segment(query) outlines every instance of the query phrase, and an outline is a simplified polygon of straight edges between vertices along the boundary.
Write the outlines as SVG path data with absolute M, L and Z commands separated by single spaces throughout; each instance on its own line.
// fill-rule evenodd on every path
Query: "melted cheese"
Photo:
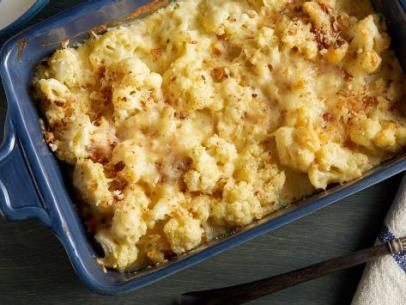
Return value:
M 172 256 L 184 253 L 221 233 L 257 220 L 295 200 L 335 183 L 343 183 L 359 177 L 367 170 L 399 152 L 406 145 L 406 121 L 396 107 L 404 101 L 405 76 L 389 47 L 389 39 L 384 26 L 366 1 L 332 0 L 234 0 L 184 0 L 175 2 L 143 19 L 112 29 L 77 46 L 56 51 L 45 65 L 38 68 L 34 82 L 47 124 L 47 139 L 57 157 L 74 166 L 73 183 L 88 210 L 92 230 L 105 251 L 104 265 L 121 270 L 160 263 Z

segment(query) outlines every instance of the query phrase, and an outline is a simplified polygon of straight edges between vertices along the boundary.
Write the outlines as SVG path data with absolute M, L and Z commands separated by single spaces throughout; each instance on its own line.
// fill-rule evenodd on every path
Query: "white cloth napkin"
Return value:
M 34 0 L 0 0 L 0 30 L 4 28 L 10 24 L 15 21 L 32 7 L 36 1 Z
M 368 264 L 367 265 L 357 290 L 352 301 L 352 305 L 406 305 L 406 254 L 394 256 L 386 256 Z M 397 194 L 390 210 L 386 218 L 384 227 L 378 238 L 380 242 L 386 242 L 395 238 L 406 236 L 406 176 L 404 176 L 401 183 Z

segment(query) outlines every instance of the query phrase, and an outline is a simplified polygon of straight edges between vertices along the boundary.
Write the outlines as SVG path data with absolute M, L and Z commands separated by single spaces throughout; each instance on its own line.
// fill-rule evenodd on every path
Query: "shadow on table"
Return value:
M 0 304 L 11 304 L 16 305 L 27 304 L 27 300 L 35 300 L 35 304 L 43 305 L 54 304 L 62 305 L 73 304 L 111 305 L 113 300 L 115 305 L 128 304 L 172 305 L 175 296 L 182 291 L 176 288 L 176 282 L 172 284 L 165 283 L 165 280 L 156 284 L 138 291 L 124 295 L 116 296 L 103 296 L 95 294 L 82 285 L 74 272 L 60 243 L 45 227 L 34 222 L 10 223 L 0 219 Z M 157 294 L 160 285 L 163 293 Z

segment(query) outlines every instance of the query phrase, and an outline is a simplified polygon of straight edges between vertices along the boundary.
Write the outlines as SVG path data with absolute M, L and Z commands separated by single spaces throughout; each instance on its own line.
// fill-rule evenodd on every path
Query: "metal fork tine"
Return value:
M 406 238 L 401 238 L 399 239 L 395 239 L 387 243 L 388 247 L 389 250 L 392 255 L 396 255 L 406 251 Z

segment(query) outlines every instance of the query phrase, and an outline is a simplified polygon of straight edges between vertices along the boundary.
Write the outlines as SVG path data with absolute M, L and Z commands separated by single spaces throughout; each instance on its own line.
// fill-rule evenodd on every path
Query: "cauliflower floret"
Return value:
M 201 21 L 205 29 L 209 32 L 216 33 L 217 35 L 221 35 L 225 33 L 224 26 L 231 13 L 230 10 L 235 12 L 239 12 L 239 5 L 236 3 L 226 3 L 223 1 L 204 0 L 202 3 L 204 13 L 201 17 Z
M 255 10 L 244 8 L 244 2 L 232 1 L 206 0 L 202 2 L 203 13 L 200 17 L 201 23 L 206 31 L 210 33 L 214 33 L 217 35 L 228 35 L 228 37 L 232 43 L 236 43 L 240 42 L 242 38 L 248 35 L 255 29 L 258 21 L 258 15 Z M 240 38 L 240 40 L 236 39 Z
M 43 106 L 45 109 L 45 115 L 50 126 L 60 123 L 63 119 L 68 118 L 75 113 L 75 109 L 72 105 L 73 97 L 68 87 L 57 80 L 52 78 L 48 79 L 41 79 L 36 83 L 36 87 L 39 93 L 44 96 L 47 102 L 45 104 L 43 101 Z
M 134 51 L 138 46 L 143 44 L 142 36 L 133 33 L 129 35 L 130 33 L 124 28 L 118 28 L 113 31 L 109 31 L 105 34 L 101 36 L 97 39 L 91 42 L 90 45 L 92 48 L 90 51 L 89 59 L 94 69 L 99 69 L 100 67 L 107 66 L 122 59 L 128 58 L 134 56 Z
M 274 203 L 277 202 L 280 197 L 280 193 L 285 183 L 285 173 L 278 168 L 275 164 L 272 164 L 272 159 L 270 154 L 262 147 L 258 145 L 248 145 L 244 150 L 240 152 L 238 160 L 236 163 L 236 169 L 234 174 L 234 178 L 239 181 L 244 181 L 250 184 L 253 188 L 257 197 L 260 201 L 262 206 L 266 209 L 266 213 L 270 212 Z
M 140 59 L 135 55 L 134 56 L 123 59 L 115 62 L 108 66 L 106 73 L 106 78 L 111 80 L 114 82 L 123 82 L 129 85 L 135 85 L 133 86 L 141 85 L 147 80 L 149 79 L 151 72 L 148 66 Z M 154 85 L 160 86 L 160 81 Z M 147 84 L 151 85 L 151 81 Z
M 137 90 L 137 88 L 132 86 L 121 85 L 113 89 L 112 96 L 112 100 L 114 107 L 114 116 L 117 121 L 123 121 L 132 114 L 138 111 L 142 110 L 142 102 L 146 102 L 150 97 L 150 92 L 142 90 Z
M 278 41 L 277 37 L 273 34 L 276 32 L 272 28 L 264 26 L 259 30 L 257 38 L 257 42 L 260 47 L 264 49 L 268 49 L 270 50 L 274 49 L 272 47 L 276 46 L 278 42 Z
M 320 148 L 320 142 L 316 134 L 311 129 L 303 128 L 282 127 L 277 130 L 275 134 L 275 138 L 279 159 L 282 165 L 288 166 L 294 169 L 305 172 L 308 170 L 315 158 L 315 152 Z
M 219 88 L 224 100 L 224 106 L 220 118 L 217 123 L 217 132 L 220 137 L 233 142 L 238 149 L 244 143 L 247 136 L 254 141 L 261 141 L 266 137 L 272 121 L 278 119 L 275 114 L 266 106 L 267 102 L 266 98 L 256 93 L 250 86 L 243 86 L 235 79 L 230 77 L 223 81 L 222 86 Z
M 395 152 L 399 151 L 406 142 L 406 127 L 403 125 L 394 123 L 393 121 L 382 122 L 382 129 L 376 136 L 374 140 L 376 146 L 385 151 L 390 152 Z
M 155 186 L 159 179 L 159 174 L 156 168 L 155 163 L 155 158 L 151 153 L 147 153 L 146 149 L 141 145 L 137 144 L 130 140 L 128 140 L 119 143 L 114 149 L 112 153 L 112 163 L 116 164 L 120 162 L 124 163 L 124 168 L 117 174 L 123 178 L 127 181 L 132 183 L 136 183 L 140 180 Z
M 349 44 L 346 42 L 341 42 L 343 43 L 339 46 L 335 47 L 330 47 L 324 55 L 324 56 L 327 60 L 329 62 L 333 64 L 339 64 L 344 59 L 348 52 L 349 48 Z
M 330 34 L 332 31 L 331 20 L 330 22 L 331 17 L 325 9 L 323 9 L 322 4 L 317 2 L 320 2 L 318 1 L 308 1 L 303 4 L 303 8 L 304 12 L 308 14 L 312 23 L 317 30 L 324 34 Z M 322 1 L 325 2 L 327 1 Z
M 347 71 L 353 75 L 356 75 L 362 73 L 367 73 L 369 74 L 375 72 L 379 67 L 382 61 L 382 60 L 378 53 L 372 50 L 373 51 L 366 51 L 360 52 L 355 61 L 352 61 L 350 65 L 347 66 Z
M 77 159 L 85 158 L 89 155 L 88 149 L 91 143 L 92 135 L 94 131 L 94 127 L 90 121 L 90 119 L 87 115 L 83 114 L 77 114 L 64 124 L 64 126 L 58 130 L 55 137 L 55 141 L 52 143 L 56 149 L 56 153 L 60 159 L 72 164 L 74 164 Z
M 117 203 L 112 221 L 111 230 L 114 236 L 120 239 L 127 240 L 130 242 L 135 244 L 147 231 L 147 226 L 143 218 L 143 207 L 148 199 L 143 193 L 140 189 L 138 193 L 144 195 L 140 197 L 135 196 L 132 192 L 130 196 L 127 196 L 121 201 Z
M 286 113 L 285 115 L 286 126 L 304 126 L 310 128 L 309 124 L 319 125 L 321 116 L 326 109 L 326 105 L 320 102 L 317 90 L 317 85 L 319 82 L 318 76 L 316 71 L 304 61 L 300 61 L 296 63 L 296 69 L 289 65 L 280 68 L 280 76 L 289 86 L 288 90 L 285 89 L 280 95 L 278 103 Z
M 210 203 L 210 214 L 209 218 L 210 224 L 214 225 L 218 227 L 224 227 L 228 226 L 228 224 L 225 219 L 227 212 L 227 203 L 219 199 L 214 199 L 208 203 Z
M 108 267 L 115 268 L 119 269 L 119 271 L 123 271 L 127 270 L 135 265 L 138 255 L 138 248 L 133 244 L 128 244 L 124 242 L 117 242 L 112 235 L 108 230 L 101 230 L 96 233 L 95 238 L 102 247 L 105 255 L 102 260 L 104 265 Z
M 107 78 L 113 81 L 112 88 L 112 101 L 114 108 L 114 113 L 115 119 L 119 122 L 123 121 L 134 113 L 143 109 L 147 103 L 150 103 L 154 97 L 160 96 L 161 92 L 162 78 L 159 74 L 150 71 L 147 65 L 142 61 L 136 57 L 130 57 L 132 58 L 127 58 L 115 64 L 110 66 L 107 72 Z
M 198 219 L 202 222 L 206 222 L 208 219 L 210 215 L 210 206 L 213 202 L 213 200 L 210 196 L 204 195 L 197 195 L 199 196 L 195 197 L 191 200 L 190 201 L 188 205 L 190 211 L 194 217 Z
M 380 33 L 374 21 L 374 15 L 370 15 L 365 18 L 357 23 L 353 31 L 354 36 L 351 43 L 351 48 L 358 50 L 363 50 L 365 51 L 374 50 L 376 45 L 378 45 L 380 49 L 385 48 L 386 43 Z
M 348 62 L 346 69 L 351 75 L 358 75 L 363 73 L 367 73 L 369 74 L 375 72 L 379 67 L 382 61 L 382 59 L 379 54 L 389 46 L 389 38 L 381 35 L 374 21 L 374 17 L 371 15 L 358 22 L 354 29 L 354 36 L 350 45 L 350 49 L 355 55 L 355 59 Z
M 164 226 L 163 230 L 170 244 L 172 251 L 177 254 L 181 254 L 187 251 L 192 249 L 200 244 L 202 238 L 203 230 L 200 225 L 200 221 L 192 218 L 188 215 L 182 215 L 170 219 Z
M 270 170 L 264 171 L 265 173 L 261 175 L 260 179 L 263 179 L 263 186 L 258 190 L 258 194 L 257 196 L 260 201 L 263 208 L 264 214 L 270 213 L 277 209 L 284 202 L 280 202 L 281 193 L 286 181 L 286 177 L 283 171 L 279 172 L 272 168 Z
M 176 60 L 164 74 L 163 79 L 163 91 L 171 104 L 176 106 L 179 110 L 184 111 L 200 110 L 208 108 L 209 109 L 218 110 L 222 108 L 222 103 L 214 89 L 213 79 L 206 69 L 203 68 L 201 63 L 197 62 L 194 58 L 201 58 L 201 56 L 194 46 L 189 46 L 186 50 L 185 54 Z
M 189 155 L 193 162 L 193 169 L 187 172 L 184 176 L 184 180 L 189 191 L 194 192 L 199 191 L 209 193 L 212 191 L 220 177 L 221 173 L 218 168 L 216 160 L 207 152 L 205 148 L 200 146 L 192 150 Z
M 116 125 L 118 137 L 123 140 L 131 140 L 136 141 L 137 137 L 142 134 L 145 135 L 150 133 L 155 130 L 160 121 L 161 112 L 157 108 L 152 106 L 150 107 L 146 106 L 148 107 L 142 111 L 136 113 L 132 115 L 123 121 L 116 121 Z M 142 142 L 137 144 L 143 144 Z
M 312 28 L 311 24 L 306 24 L 300 20 L 296 20 L 292 21 L 285 19 L 284 22 L 281 22 L 280 25 L 282 33 L 281 34 L 281 40 L 286 48 L 291 49 L 295 48 L 301 53 L 308 59 L 313 59 L 317 57 L 318 53 L 318 46 L 315 35 L 312 32 Z
M 165 237 L 164 234 L 155 234 L 149 233 L 142 237 L 141 241 L 137 245 L 143 255 L 145 255 L 148 260 L 154 264 L 158 264 L 166 262 L 165 254 L 170 252 L 170 249 Z
M 179 126 L 178 125 L 176 132 L 176 144 L 181 150 L 186 151 L 191 150 L 196 147 L 200 146 L 205 141 L 213 134 L 213 124 L 214 119 L 208 114 L 204 112 L 195 112 L 177 122 Z
M 359 116 L 361 117 L 354 118 L 351 123 L 349 130 L 350 139 L 355 143 L 368 149 L 373 150 L 375 149 L 374 139 L 380 131 L 382 127 L 379 121 L 368 118 L 365 116 Z
M 309 178 L 314 187 L 318 189 L 324 189 L 331 183 L 340 183 L 352 180 L 361 176 L 363 171 L 367 170 L 370 165 L 368 163 L 368 157 L 364 154 L 353 152 L 348 149 L 342 148 L 339 144 L 333 143 L 329 143 L 323 146 L 317 153 L 315 162 L 309 170 Z
M 111 211 L 111 206 L 114 200 L 113 195 L 109 188 L 110 179 L 106 177 L 103 166 L 88 159 L 79 159 L 75 166 L 73 174 L 73 185 L 79 192 L 84 201 L 95 209 L 102 212 L 107 212 Z
M 71 93 L 69 89 L 66 85 L 62 83 L 58 80 L 53 78 L 48 78 L 50 79 L 40 79 L 37 84 L 39 89 L 45 96 L 49 101 L 53 102 L 57 101 L 64 102 L 71 96 Z
M 169 107 L 165 107 L 161 113 L 160 118 L 158 125 L 159 132 L 160 136 L 164 137 L 168 137 L 173 136 L 176 131 L 177 127 L 177 122 L 175 118 L 175 111 L 172 107 L 168 106 Z
M 375 139 L 375 142 L 377 146 L 383 149 L 387 150 L 391 150 L 397 146 L 396 131 L 396 125 L 393 123 L 388 123 L 377 135 Z
M 365 116 L 360 116 L 352 120 L 349 130 L 349 134 L 352 142 L 364 147 L 373 152 L 387 151 L 388 152 L 395 152 L 399 150 L 402 145 L 399 143 L 404 143 L 404 134 L 405 128 L 400 125 L 398 125 L 391 121 L 383 121 L 381 122 L 377 119 L 372 119 Z
M 317 52 L 319 48 L 321 53 L 326 58 L 329 63 L 338 64 L 345 58 L 349 48 L 349 43 L 342 38 L 342 33 L 337 29 L 336 16 L 332 16 L 332 12 L 335 6 L 335 0 L 320 0 L 318 1 L 311 1 L 303 3 L 303 9 L 306 14 L 308 14 L 312 23 L 312 31 L 316 33 L 314 40 L 317 35 L 316 43 L 315 41 Z
M 72 48 L 67 48 L 65 49 L 57 50 L 53 55 L 49 61 L 50 68 L 55 78 L 56 79 L 67 86 L 71 87 L 78 86 L 84 83 L 85 79 L 89 79 L 86 74 L 84 70 L 84 63 L 82 62 L 82 58 L 79 54 L 78 51 Z
M 207 136 L 207 134 L 204 129 L 200 129 L 198 125 L 191 119 L 186 118 L 178 125 L 180 125 L 177 129 L 176 133 L 177 137 L 177 145 L 183 150 L 191 149 L 194 147 L 200 146 Z
M 153 227 L 157 221 L 165 219 L 169 215 L 170 215 L 185 201 L 185 197 L 183 193 L 179 191 L 178 187 L 174 185 L 168 184 L 163 184 L 163 186 L 158 190 L 157 199 L 153 207 L 148 214 L 148 226 Z
M 110 158 L 112 150 L 114 146 L 118 141 L 115 128 L 111 122 L 102 117 L 98 121 L 97 126 L 92 125 L 92 130 L 90 136 L 91 145 L 91 149 L 90 153 L 95 152 L 101 156 L 102 156 L 107 160 Z
M 207 147 L 210 154 L 216 158 L 217 162 L 223 166 L 221 171 L 223 176 L 228 177 L 232 175 L 235 167 L 235 162 L 238 156 L 237 150 L 234 144 L 228 142 L 222 138 L 217 135 L 213 135 L 207 142 Z
M 276 0 L 259 0 L 260 4 L 268 8 L 270 8 L 277 12 L 286 4 L 284 1 Z M 251 0 L 254 1 L 259 1 L 257 0 Z
M 221 215 L 221 210 L 217 209 L 216 214 L 219 213 L 229 224 L 234 225 L 241 226 L 246 225 L 250 223 L 255 219 L 260 219 L 263 215 L 263 211 L 260 203 L 258 199 L 255 195 L 253 187 L 249 184 L 245 182 L 240 182 L 237 184 L 231 180 L 227 182 L 224 188 L 223 195 L 224 200 L 222 204 L 225 205 L 224 210 L 224 215 L 225 216 Z

